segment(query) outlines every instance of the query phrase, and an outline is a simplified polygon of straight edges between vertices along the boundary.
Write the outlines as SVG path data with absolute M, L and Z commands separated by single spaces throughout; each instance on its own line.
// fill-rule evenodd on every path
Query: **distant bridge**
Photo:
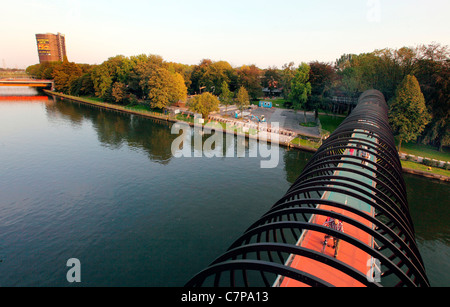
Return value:
M 32 79 L 20 78 L 22 79 L 12 78 L 7 78 L 3 79 L 0 79 L 0 86 L 19 86 L 32 87 L 49 88 L 53 90 L 54 88 L 54 81 L 52 80 Z

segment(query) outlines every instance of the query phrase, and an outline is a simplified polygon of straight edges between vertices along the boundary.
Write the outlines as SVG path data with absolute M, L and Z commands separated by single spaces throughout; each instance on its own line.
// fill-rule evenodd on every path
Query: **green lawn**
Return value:
M 440 169 L 442 168 L 432 167 L 430 171 L 429 168 L 429 167 L 425 165 L 418 163 L 407 161 L 401 160 L 402 167 L 407 168 L 424 171 L 425 172 L 432 173 L 440 175 L 442 175 L 450 177 L 450 170 Z
M 433 159 L 445 161 L 450 161 L 450 149 L 445 147 L 443 152 L 438 151 L 435 147 L 428 145 L 419 144 L 411 143 L 407 143 L 403 142 L 400 151 L 404 153 L 417 156 L 430 158 Z
M 331 133 L 335 130 L 336 130 L 339 125 L 343 122 L 345 118 L 343 117 L 329 115 L 325 115 L 319 114 L 319 119 L 321 123 L 322 127 L 322 129 L 327 131 Z
M 320 143 L 310 141 L 303 139 L 301 139 L 297 137 L 298 138 L 294 138 L 291 142 L 293 144 L 307 147 L 314 148 L 318 149 L 320 147 Z
M 86 100 L 95 102 L 104 103 L 104 101 L 100 98 L 95 97 L 91 96 L 80 96 L 80 98 L 82 98 Z

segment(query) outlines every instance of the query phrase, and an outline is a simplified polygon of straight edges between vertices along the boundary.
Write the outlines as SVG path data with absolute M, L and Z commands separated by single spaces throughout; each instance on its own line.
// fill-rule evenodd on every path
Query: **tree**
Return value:
M 307 63 L 303 63 L 299 65 L 299 66 L 291 83 L 291 91 L 289 95 L 289 98 L 292 102 L 295 110 L 302 109 L 304 110 L 304 118 L 306 124 L 306 110 L 305 106 L 308 99 L 308 97 L 311 93 L 311 83 L 307 80 L 309 80 L 310 67 Z
M 249 106 L 250 102 L 249 101 L 249 95 L 247 91 L 244 87 L 241 87 L 238 92 L 237 95 L 236 100 L 236 104 L 240 111 L 242 112 L 245 108 Z
M 207 119 L 210 113 L 215 111 L 219 111 L 219 101 L 217 97 L 208 92 L 206 92 L 199 95 L 197 95 L 193 97 L 188 101 L 187 105 L 189 109 L 190 110 L 194 112 L 202 114 L 203 118 Z
M 171 94 L 169 99 L 170 103 L 176 103 L 179 101 L 186 101 L 187 97 L 187 89 L 184 78 L 183 77 L 180 73 L 171 73 L 172 80 L 169 85 L 171 89 Z
M 295 75 L 295 71 L 294 62 L 289 62 L 291 63 L 287 63 L 282 66 L 281 75 L 281 85 L 284 99 L 289 99 L 289 95 L 291 90 L 291 86 L 292 80 L 293 79 Z
M 232 98 L 233 94 L 229 89 L 228 83 L 225 81 L 223 81 L 221 89 L 221 93 L 219 97 L 219 98 L 222 103 L 222 104 L 226 106 L 226 110 L 227 112 L 227 107 L 232 104 L 233 100 Z
M 238 83 L 239 87 L 243 87 L 247 90 L 250 97 L 255 100 L 262 95 L 262 88 L 260 78 L 262 76 L 262 72 L 259 68 L 254 65 L 249 65 L 251 66 L 244 65 L 237 70 L 238 79 Z
M 125 100 L 126 96 L 126 86 L 124 83 L 120 82 L 115 82 L 112 88 L 112 96 L 115 102 L 117 103 L 121 103 Z
M 427 48 L 421 47 L 421 53 L 424 53 L 414 66 L 414 74 L 418 80 L 423 94 L 425 98 L 427 107 L 432 115 L 432 121 L 426 128 L 421 139 L 422 143 L 438 146 L 441 152 L 444 146 L 450 145 L 450 128 L 449 124 L 450 120 L 450 99 L 450 60 L 441 58 L 449 54 L 448 48 L 441 49 L 436 55 L 436 46 L 433 45 Z
M 195 93 L 203 91 L 207 91 L 216 94 L 220 94 L 221 86 L 224 81 L 228 83 L 231 81 L 234 71 L 231 65 L 227 61 L 222 61 L 214 62 L 208 59 L 203 59 L 201 63 L 193 68 L 191 76 L 192 85 L 191 86 L 191 92 Z
M 173 90 L 173 78 L 170 72 L 166 68 L 157 67 L 152 72 L 150 77 L 148 81 L 145 85 L 148 89 L 148 98 L 150 101 L 150 106 L 153 108 L 159 108 L 161 109 L 169 105 L 171 98 L 173 98 L 173 92 L 170 90 Z
M 275 67 L 270 67 L 264 71 L 264 75 L 262 79 L 262 85 L 263 87 L 268 89 L 269 91 L 269 95 L 272 96 L 272 91 L 281 88 L 281 74 L 279 70 Z
M 330 91 L 332 86 L 336 79 L 336 72 L 334 68 L 331 64 L 316 61 L 309 63 L 310 69 L 309 77 L 309 81 L 311 84 L 311 95 L 308 99 L 307 106 L 306 104 L 308 110 L 315 110 L 318 117 L 318 109 L 321 107 L 326 108 L 323 103 L 325 96 L 329 96 Z
M 431 118 L 430 114 L 428 112 L 425 104 L 425 100 L 416 77 L 408 74 L 398 88 L 389 112 L 389 119 L 393 129 L 397 134 L 399 138 L 399 151 L 401 148 L 402 141 L 407 141 L 416 140 L 418 135 L 420 135 Z
M 58 65 L 56 65 L 53 70 L 52 76 L 54 81 L 56 91 L 58 91 L 67 94 L 72 94 L 70 90 L 71 88 L 71 83 L 77 79 L 82 76 L 83 72 L 80 66 L 75 63 L 66 61 Z
M 309 63 L 310 69 L 309 77 L 309 81 L 311 84 L 311 95 L 323 96 L 325 93 L 331 86 L 336 77 L 336 73 L 335 70 L 331 64 L 316 61 Z

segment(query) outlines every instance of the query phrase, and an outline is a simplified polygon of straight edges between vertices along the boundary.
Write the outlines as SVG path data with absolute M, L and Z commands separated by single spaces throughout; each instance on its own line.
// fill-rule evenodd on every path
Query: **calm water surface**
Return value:
M 302 170 L 311 154 L 295 150 L 279 149 L 280 158 L 278 167 L 271 169 L 260 169 L 260 158 L 179 158 L 172 157 L 170 146 L 174 138 L 167 124 L 134 116 L 102 110 L 66 101 L 43 100 L 37 101 L 2 99 L 0 106 L 0 286 L 70 286 L 66 279 L 67 268 L 66 263 L 69 258 L 78 258 L 81 263 L 81 286 L 183 286 L 188 279 L 204 268 L 218 256 L 277 200 L 283 195 Z M 416 227 L 417 239 L 432 285 L 450 285 L 449 267 L 450 239 L 448 198 L 450 186 L 416 177 L 406 176 L 411 210 Z

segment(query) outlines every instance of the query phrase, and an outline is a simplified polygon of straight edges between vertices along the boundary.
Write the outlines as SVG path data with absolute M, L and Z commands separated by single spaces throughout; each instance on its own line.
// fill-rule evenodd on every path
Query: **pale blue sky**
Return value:
M 99 64 L 111 57 L 120 54 L 128 56 L 142 54 L 159 54 L 166 60 L 187 64 L 197 64 L 205 57 L 215 61 L 225 60 L 236 67 L 246 64 L 255 64 L 261 68 L 276 66 L 280 68 L 284 64 L 292 61 L 297 64 L 314 60 L 332 62 L 343 54 L 368 52 L 386 47 L 395 48 L 437 42 L 443 45 L 450 45 L 450 0 L 419 1 L 415 0 L 373 0 L 319 1 L 287 0 L 272 1 L 260 0 L 234 0 L 222 1 L 190 0 L 186 1 L 172 0 L 149 1 L 129 0 L 125 1 L 107 0 L 0 0 L 0 66 L 24 68 L 38 62 L 35 33 L 60 33 L 66 34 L 66 46 L 69 60 L 79 63 Z

